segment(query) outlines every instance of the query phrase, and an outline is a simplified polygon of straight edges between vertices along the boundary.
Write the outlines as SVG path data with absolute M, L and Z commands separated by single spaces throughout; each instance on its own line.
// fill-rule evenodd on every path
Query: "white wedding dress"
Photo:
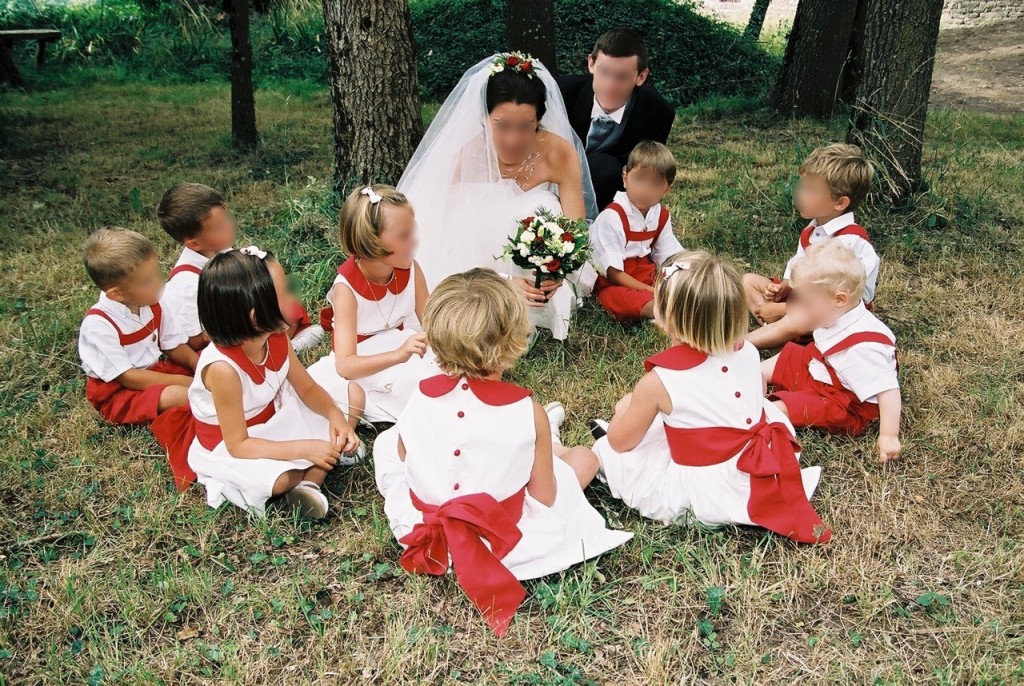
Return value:
M 396 187 L 410 199 L 416 215 L 421 242 L 417 257 L 430 291 L 447 276 L 476 267 L 490 267 L 501 273 L 533 279 L 535 275 L 501 259 L 506 239 L 515 232 L 517 222 L 543 208 L 560 215 L 562 210 L 557 186 L 547 182 L 525 191 L 513 180 L 502 178 L 493 146 L 486 107 L 486 87 L 493 56 L 469 69 L 443 104 Z M 572 314 L 591 291 L 598 275 L 589 264 L 565 281 L 543 308 L 530 308 L 531 320 L 535 326 L 549 329 L 556 340 L 566 339 Z M 534 74 L 547 88 L 546 111 L 539 135 L 551 132 L 571 142 L 577 150 L 583 175 L 582 188 L 588 221 L 597 215 L 596 201 L 583 146 L 571 128 L 556 82 L 538 62 Z

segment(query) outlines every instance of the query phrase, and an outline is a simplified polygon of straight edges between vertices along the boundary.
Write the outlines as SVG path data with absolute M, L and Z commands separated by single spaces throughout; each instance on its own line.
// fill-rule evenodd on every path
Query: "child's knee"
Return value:
M 162 412 L 175 407 L 183 406 L 188 404 L 188 387 L 177 385 L 167 385 L 161 392 L 158 404 L 158 411 Z
M 283 473 L 278 477 L 273 486 L 272 491 L 272 496 L 279 496 L 290 491 L 298 485 L 303 480 L 303 472 L 300 470 L 290 470 Z
M 349 409 L 347 414 L 350 420 L 357 419 L 362 416 L 365 405 L 365 392 L 361 386 L 354 382 L 349 382 L 348 387 L 348 399 Z

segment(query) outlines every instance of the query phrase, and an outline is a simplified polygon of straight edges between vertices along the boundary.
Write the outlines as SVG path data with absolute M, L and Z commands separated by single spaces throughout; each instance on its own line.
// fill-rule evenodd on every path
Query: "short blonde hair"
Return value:
M 157 255 L 155 245 L 146 237 L 136 232 L 118 227 L 104 227 L 91 234 L 83 245 L 83 261 L 88 275 L 97 286 L 104 290 L 119 285 L 142 263 Z
M 740 274 L 733 263 L 703 251 L 683 251 L 666 260 L 659 270 L 655 290 L 654 310 L 658 320 L 669 335 L 708 355 L 719 355 L 732 352 L 737 341 L 741 340 L 747 332 L 747 307 Z
M 449 276 L 440 283 L 430 296 L 426 304 L 423 322 L 429 344 L 441 369 L 449 375 L 479 378 L 511 367 L 527 350 L 531 326 L 523 296 L 511 283 L 490 269 L 475 268 L 466 272 Z
M 842 143 L 835 143 L 815 149 L 804 161 L 798 170 L 801 175 L 808 174 L 821 177 L 827 182 L 834 200 L 845 196 L 851 200 L 848 209 L 853 210 L 865 199 L 870 191 L 874 172 L 872 164 L 863 157 L 859 147 Z
M 409 206 L 409 202 L 405 195 L 391 186 L 379 184 L 368 186 L 359 186 L 350 193 L 341 211 L 340 220 L 340 242 L 343 249 L 348 255 L 368 259 L 381 259 L 391 254 L 381 245 L 380 236 L 383 226 L 382 203 L 394 207 Z M 380 198 L 379 202 L 373 203 L 369 194 L 362 192 L 367 188 Z
M 633 149 L 628 157 L 624 170 L 626 174 L 636 168 L 652 169 L 664 178 L 667 184 L 671 185 L 674 181 L 677 171 L 677 163 L 670 149 L 663 144 L 649 140 L 645 140 L 638 143 Z
M 823 287 L 830 296 L 840 292 L 846 293 L 854 303 L 862 299 L 866 281 L 866 275 L 864 266 L 854 253 L 836 239 L 831 238 L 819 242 L 808 248 L 804 256 L 795 263 L 791 275 L 790 283 L 795 288 L 807 284 Z

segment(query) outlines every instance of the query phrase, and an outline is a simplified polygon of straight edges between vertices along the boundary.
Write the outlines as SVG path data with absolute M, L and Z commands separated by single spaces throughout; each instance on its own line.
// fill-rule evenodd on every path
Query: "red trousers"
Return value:
M 159 415 L 159 400 L 165 384 L 151 386 L 142 390 L 132 390 L 125 387 L 116 380 L 107 382 L 89 377 L 86 386 L 86 398 L 104 418 L 112 424 L 119 425 L 146 424 L 154 420 Z M 169 360 L 161 360 L 148 369 L 160 373 L 193 376 L 192 371 Z
M 604 310 L 618 321 L 625 323 L 634 323 L 642 320 L 641 310 L 654 298 L 653 292 L 614 285 L 604 277 L 600 276 L 595 284 L 594 295 Z M 625 258 L 622 271 L 644 284 L 653 286 L 658 267 L 648 256 Z

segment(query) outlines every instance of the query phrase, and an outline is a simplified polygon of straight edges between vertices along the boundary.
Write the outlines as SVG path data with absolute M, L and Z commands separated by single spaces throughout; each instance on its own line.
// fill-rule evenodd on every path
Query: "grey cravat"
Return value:
M 617 125 L 614 119 L 609 114 L 600 114 L 598 117 L 592 120 L 587 139 L 586 151 L 592 152 L 600 147 L 608 138 Z

